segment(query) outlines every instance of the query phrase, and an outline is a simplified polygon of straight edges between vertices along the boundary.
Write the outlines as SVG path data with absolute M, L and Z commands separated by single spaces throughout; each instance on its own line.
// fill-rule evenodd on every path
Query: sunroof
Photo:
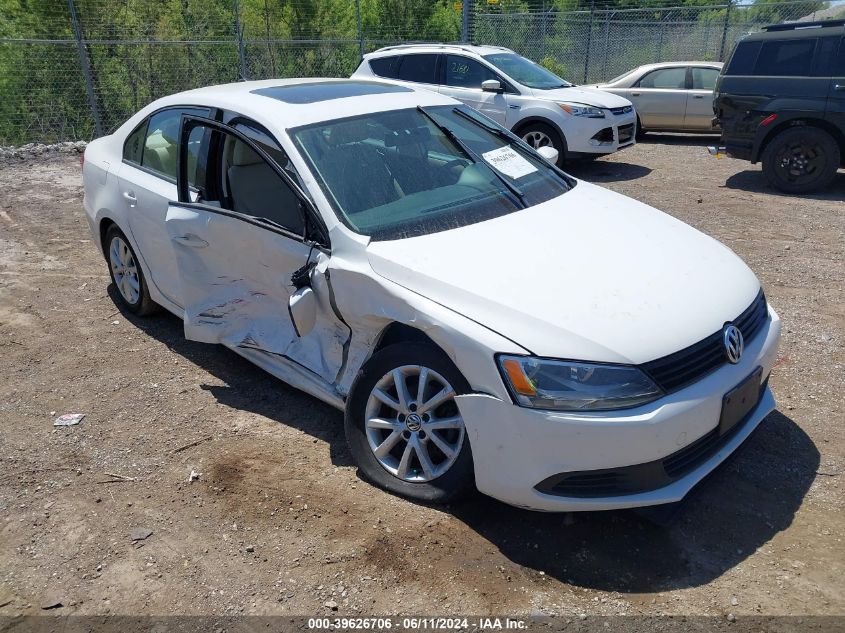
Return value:
M 337 81 L 313 82 L 300 84 L 268 87 L 254 90 L 251 93 L 276 99 L 283 102 L 293 104 L 307 104 L 343 98 L 381 94 L 407 92 L 413 91 L 404 87 L 383 83 L 341 80 Z

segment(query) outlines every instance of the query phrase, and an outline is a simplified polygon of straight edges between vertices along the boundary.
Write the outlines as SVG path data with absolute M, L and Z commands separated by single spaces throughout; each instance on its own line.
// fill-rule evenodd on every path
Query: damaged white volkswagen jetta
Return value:
M 776 404 L 767 385 L 780 334 L 780 322 L 751 270 L 727 247 L 664 213 L 561 172 L 530 147 L 483 116 L 449 98 L 431 92 L 367 81 L 307 79 L 239 83 L 184 92 L 151 103 L 110 135 L 91 142 L 84 155 L 84 204 L 93 236 L 106 258 L 119 301 L 138 316 L 162 306 L 183 319 L 187 339 L 224 345 L 288 383 L 344 410 L 349 449 L 364 476 L 390 491 L 424 501 L 445 502 L 476 486 L 482 492 L 516 506 L 549 511 L 593 510 L 662 504 L 679 500 L 742 443 Z

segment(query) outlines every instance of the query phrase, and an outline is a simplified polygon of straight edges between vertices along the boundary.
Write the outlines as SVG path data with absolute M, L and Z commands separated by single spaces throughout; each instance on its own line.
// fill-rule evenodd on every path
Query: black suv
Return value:
M 840 167 L 845 167 L 845 19 L 821 22 L 792 23 L 765 27 L 762 32 L 749 35 L 738 42 L 715 86 L 714 112 L 722 130 L 721 143 L 728 155 L 755 163 L 761 161 L 764 175 L 775 188 L 790 193 L 802 193 L 817 190 L 829 184 Z

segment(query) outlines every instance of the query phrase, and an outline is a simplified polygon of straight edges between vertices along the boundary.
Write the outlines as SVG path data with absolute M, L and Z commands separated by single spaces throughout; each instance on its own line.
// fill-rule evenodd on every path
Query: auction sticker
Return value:
M 509 146 L 505 146 L 498 149 L 486 152 L 482 154 L 483 159 L 498 171 L 513 179 L 517 179 L 524 176 L 537 171 L 533 165 Z

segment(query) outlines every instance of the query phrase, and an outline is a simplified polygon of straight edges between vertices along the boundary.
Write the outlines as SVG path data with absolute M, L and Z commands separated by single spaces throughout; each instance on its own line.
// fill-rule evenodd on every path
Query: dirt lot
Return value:
M 743 162 L 709 158 L 701 140 L 658 136 L 616 156 L 572 169 L 573 173 L 656 206 L 729 244 L 757 273 L 785 324 L 780 356 L 771 383 L 779 405 L 741 451 L 670 512 L 549 515 L 520 511 L 479 496 L 458 507 L 432 510 L 391 496 L 359 480 L 345 448 L 340 413 L 273 379 L 227 350 L 184 340 L 180 320 L 166 314 L 135 320 L 114 307 L 105 263 L 91 243 L 82 211 L 79 161 L 71 156 L 0 164 L 0 414 L 0 615 L 34 614 L 59 601 L 56 612 L 87 614 L 329 614 L 336 603 L 340 615 L 408 613 L 423 614 L 845 614 L 845 434 L 842 396 L 845 391 L 845 172 L 825 196 L 781 197 L 765 186 L 758 168 Z M 53 428 L 53 416 L 71 411 L 88 413 L 78 427 Z M 134 530 L 153 531 L 147 540 L 131 541 Z M 186 483 L 192 469 L 202 474 L 196 482 Z

